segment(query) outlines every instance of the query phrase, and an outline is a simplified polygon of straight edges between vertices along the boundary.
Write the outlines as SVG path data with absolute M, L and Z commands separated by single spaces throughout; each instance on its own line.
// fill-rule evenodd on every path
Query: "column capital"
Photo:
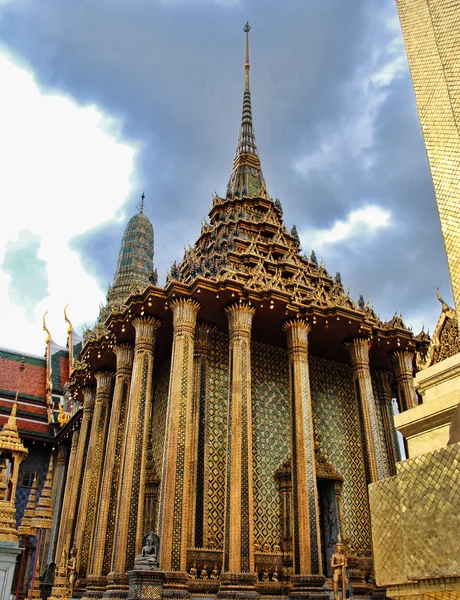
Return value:
M 69 446 L 62 444 L 61 443 L 58 447 L 56 465 L 61 465 L 66 464 L 69 453 Z
M 195 330 L 195 343 L 194 350 L 195 356 L 205 356 L 208 352 L 211 345 L 214 334 L 216 331 L 216 326 L 205 323 L 197 323 Z
M 134 355 L 134 347 L 130 344 L 118 344 L 113 347 L 113 351 L 116 356 L 116 363 L 117 373 L 119 369 L 128 368 L 128 369 L 132 367 Z
M 84 412 L 92 412 L 94 408 L 96 395 L 96 386 L 86 386 L 82 388 L 83 398 L 84 396 L 83 408 Z
M 229 325 L 229 329 L 230 335 L 237 333 L 243 333 L 249 336 L 251 331 L 252 319 L 255 313 L 255 308 L 251 305 L 241 302 L 240 303 L 236 303 L 226 307 L 225 310 Z
M 71 452 L 72 452 L 76 451 L 78 444 L 79 437 L 80 433 L 80 429 L 75 429 L 73 432 L 72 437 L 71 448 Z
M 153 348 L 154 342 L 155 342 L 156 332 L 161 325 L 161 322 L 157 319 L 153 317 L 138 317 L 133 320 L 132 323 L 135 329 L 136 334 L 135 341 L 135 350 Z
M 310 332 L 311 328 L 310 324 L 304 319 L 291 319 L 283 323 L 282 328 L 287 337 L 288 347 L 288 352 L 301 352 L 308 353 L 308 333 Z
M 173 312 L 173 316 L 174 332 L 182 332 L 183 329 L 188 330 L 191 328 L 193 333 L 194 331 L 197 316 L 201 306 L 198 301 L 189 298 L 185 298 L 178 298 L 171 301 L 170 306 Z
M 96 398 L 110 395 L 114 373 L 110 371 L 98 371 L 94 374 L 97 382 L 96 393 Z
M 413 375 L 413 367 L 414 351 L 404 349 L 394 351 L 389 354 L 394 366 L 396 376 L 397 380 L 401 375 L 405 375 L 410 374 L 411 378 Z
M 351 365 L 353 369 L 361 367 L 369 368 L 369 352 L 372 341 L 369 337 L 358 337 L 344 342 L 343 346 L 349 353 Z

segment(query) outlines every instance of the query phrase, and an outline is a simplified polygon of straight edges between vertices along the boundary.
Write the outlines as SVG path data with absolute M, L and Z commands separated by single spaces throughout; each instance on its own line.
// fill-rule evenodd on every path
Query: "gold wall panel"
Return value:
M 288 357 L 285 349 L 255 342 L 251 343 L 252 384 L 253 448 L 254 514 L 254 543 L 262 545 L 269 543 L 272 551 L 274 543 L 281 545 L 281 522 L 279 492 L 274 474 L 290 454 L 291 441 Z
M 310 378 L 315 432 L 321 451 L 344 479 L 343 486 L 343 503 L 346 533 L 357 554 L 361 556 L 371 555 L 370 523 L 365 468 L 361 441 L 359 420 L 351 368 L 346 365 L 310 355 Z
M 460 312 L 460 129 L 460 0 L 396 0 L 411 73 L 420 121 L 431 171 L 453 289 L 454 300 L 458 316 Z
M 209 402 L 207 418 L 206 447 L 207 456 L 205 465 L 204 546 L 208 548 L 222 548 L 224 528 L 226 455 L 227 429 L 228 383 L 229 372 L 228 368 L 229 350 L 228 335 L 216 331 L 209 355 Z
M 397 463 L 397 477 L 370 485 L 370 495 L 376 578 L 378 585 L 386 586 L 433 578 L 451 578 L 460 575 L 460 447 L 459 443 Z M 392 548 L 399 548 L 397 562 L 389 556 Z
M 168 394 L 170 370 L 170 362 L 168 359 L 160 368 L 154 372 L 154 382 L 152 426 L 152 454 L 156 472 L 158 476 L 161 476 L 163 464 L 164 440 L 166 420 Z
M 372 519 L 372 528 L 374 551 L 374 561 L 375 569 L 378 574 L 378 581 L 391 581 L 395 584 L 405 582 L 407 578 L 405 573 L 404 562 L 401 558 L 403 551 L 403 542 L 400 501 L 398 488 L 397 477 L 392 477 L 371 485 L 370 504 Z

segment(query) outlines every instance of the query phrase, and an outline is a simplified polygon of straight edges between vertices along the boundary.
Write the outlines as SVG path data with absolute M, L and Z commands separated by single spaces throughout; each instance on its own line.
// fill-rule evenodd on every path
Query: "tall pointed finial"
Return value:
M 25 368 L 25 359 L 26 358 L 22 357 L 19 367 L 19 371 L 17 387 L 14 404 L 9 418 L 8 423 L 14 427 L 16 426 L 16 418 L 18 402 L 19 393 L 22 376 Z
M 145 210 L 146 212 L 145 200 L 145 196 L 144 191 L 141 196 L 141 202 L 136 205 L 136 207 L 139 211 L 140 214 L 144 214 Z
M 245 89 L 249 91 L 249 71 L 250 67 L 249 56 L 249 33 L 251 29 L 251 27 L 247 21 L 244 27 L 244 31 L 246 35 L 246 41 L 245 74 Z
M 47 345 L 50 341 L 51 336 L 46 324 L 46 316 L 48 313 L 48 311 L 46 311 L 43 316 L 43 330 L 46 331 L 47 334 L 46 339 L 46 343 Z
M 232 198 L 241 197 L 245 197 L 249 198 L 258 196 L 263 197 L 268 197 L 259 159 L 252 120 L 251 93 L 250 95 L 249 76 L 250 63 L 249 60 L 249 34 L 251 27 L 247 21 L 243 29 L 246 35 L 245 67 L 245 84 L 243 96 L 242 118 L 232 173 L 227 188 L 227 197 Z

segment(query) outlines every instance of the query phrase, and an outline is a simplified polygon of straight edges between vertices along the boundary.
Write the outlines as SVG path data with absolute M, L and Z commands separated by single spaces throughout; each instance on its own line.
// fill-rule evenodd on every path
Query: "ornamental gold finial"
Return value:
M 72 324 L 69 319 L 67 315 L 67 307 L 69 306 L 69 302 L 64 308 L 64 318 L 65 320 L 68 324 L 67 333 L 70 334 L 72 333 L 73 328 Z
M 11 424 L 16 425 L 16 416 L 17 410 L 20 385 L 24 369 L 25 369 L 25 359 L 23 355 L 19 367 L 19 373 L 16 393 L 15 398 L 15 402 L 14 400 L 13 407 L 9 418 L 9 422 L 11 419 Z
M 46 322 L 46 316 L 48 313 L 48 311 L 46 311 L 43 316 L 43 330 L 46 331 L 47 335 L 45 341 L 47 345 L 49 343 L 51 338 L 50 333 L 47 327 Z
M 249 71 L 250 67 L 249 58 L 249 33 L 251 29 L 251 27 L 247 21 L 243 29 L 246 35 L 246 47 L 245 70 L 245 89 L 249 91 Z
M 141 202 L 139 202 L 136 206 L 136 207 L 139 211 L 140 214 L 144 214 L 145 210 L 146 212 L 145 200 L 145 196 L 144 191 L 141 196 Z

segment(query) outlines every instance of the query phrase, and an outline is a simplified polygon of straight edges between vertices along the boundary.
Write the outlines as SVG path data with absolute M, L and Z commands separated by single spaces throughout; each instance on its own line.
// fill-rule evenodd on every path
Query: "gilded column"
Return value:
M 92 553 L 88 573 L 88 591 L 90 595 L 103 588 L 106 581 L 105 576 L 109 571 L 113 545 L 113 532 L 121 459 L 121 451 L 123 447 L 126 416 L 131 380 L 134 351 L 131 345 L 127 344 L 114 346 L 113 350 L 116 356 L 116 374 L 104 462 Z
M 292 492 L 293 570 L 294 576 L 318 575 L 322 573 L 321 544 L 319 521 L 318 499 L 312 414 L 312 405 L 309 375 L 308 352 L 308 334 L 311 326 L 301 318 L 286 322 L 282 327 L 287 337 L 287 346 L 289 359 L 291 416 L 292 463 Z
M 158 492 L 160 480 L 155 468 L 152 446 L 152 431 L 150 428 L 150 433 L 148 437 L 148 446 L 145 467 L 146 474 L 145 481 L 144 513 L 143 532 L 155 531 L 155 527 L 158 501 Z M 150 422 L 149 426 L 152 427 L 152 423 Z
M 174 334 L 168 400 L 168 411 L 166 427 L 165 448 L 161 496 L 161 550 L 160 565 L 162 570 L 186 572 L 186 555 L 191 507 L 194 498 L 189 496 L 191 477 L 190 469 L 191 457 L 193 382 L 193 360 L 196 319 L 200 306 L 198 302 L 182 298 L 172 302 Z
M 360 413 L 362 424 L 362 430 L 364 438 L 363 443 L 365 450 L 365 462 L 367 467 L 369 483 L 377 481 L 385 477 L 385 471 L 383 461 L 382 450 L 380 442 L 379 428 L 376 405 L 373 392 L 369 361 L 369 352 L 371 341 L 369 338 L 356 338 L 344 344 L 348 351 L 353 372 L 356 393 L 360 409 Z
M 73 488 L 73 482 L 75 477 L 77 452 L 79 443 L 80 429 L 75 429 L 73 432 L 66 480 L 64 496 L 60 518 L 60 522 L 55 557 L 57 568 L 54 584 L 50 598 L 62 598 L 67 594 L 66 583 L 66 568 L 67 556 L 65 548 L 66 534 L 67 525 L 71 520 L 69 510 Z
M 61 444 L 58 448 L 54 475 L 53 476 L 52 503 L 53 507 L 53 516 L 52 527 L 50 532 L 49 543 L 45 552 L 47 565 L 51 562 L 56 562 L 56 558 L 60 559 L 55 554 L 57 539 L 57 528 L 61 513 L 66 472 L 69 455 L 69 446 Z
M 393 417 L 391 384 L 390 386 L 391 371 L 381 369 L 375 370 L 375 378 L 383 425 L 386 451 L 388 459 L 389 471 L 388 476 L 396 476 L 396 462 L 400 459 L 397 444 L 397 440 Z
M 230 346 L 229 351 L 229 383 L 226 486 L 225 511 L 224 553 L 223 568 L 224 575 L 221 579 L 224 586 L 229 586 L 232 574 L 250 574 L 250 577 L 240 578 L 246 586 L 255 585 L 254 575 L 253 494 L 252 457 L 252 416 L 251 393 L 251 333 L 252 321 L 255 311 L 254 307 L 240 302 L 227 308 L 226 313 L 229 325 Z
M 121 463 L 115 517 L 111 571 L 108 576 L 109 585 L 106 594 L 118 596 L 127 594 L 127 582 L 126 571 L 132 569 L 137 546 L 141 541 L 144 532 L 139 530 L 139 515 L 143 512 L 144 492 L 142 485 L 143 454 L 146 442 L 145 437 L 148 409 L 151 403 L 153 378 L 154 349 L 156 337 L 156 332 L 160 325 L 159 321 L 152 317 L 133 319 L 136 336 L 130 393 L 126 417 L 125 437 L 121 453 Z
M 414 352 L 407 350 L 398 350 L 391 353 L 391 358 L 393 362 L 400 403 L 402 411 L 408 410 L 418 405 L 418 400 L 413 381 L 413 370 Z
M 95 405 L 92 425 L 89 439 L 85 471 L 83 481 L 78 517 L 78 526 L 75 536 L 75 544 L 77 551 L 77 562 L 78 574 L 80 579 L 86 578 L 88 563 L 92 545 L 96 513 L 98 502 L 108 424 L 109 418 L 113 373 L 104 371 L 94 373 L 97 383 Z
M 75 545 L 74 540 L 74 534 L 76 526 L 76 520 L 78 508 L 80 504 L 80 498 L 85 465 L 88 442 L 93 418 L 94 406 L 96 394 L 96 388 L 87 386 L 82 391 L 84 399 L 83 408 L 83 414 L 75 460 L 75 467 L 72 482 L 72 488 L 69 499 L 68 508 L 66 512 L 65 536 L 62 550 L 68 557 L 71 545 Z
M 191 510 L 188 546 L 200 548 L 204 546 L 205 500 L 206 487 L 205 476 L 205 461 L 206 427 L 208 396 L 208 358 L 215 327 L 204 323 L 196 325 L 193 371 L 193 380 L 194 386 L 191 416 L 191 437 L 190 444 L 191 448 L 189 469 L 191 474 L 189 496 L 194 499 Z

